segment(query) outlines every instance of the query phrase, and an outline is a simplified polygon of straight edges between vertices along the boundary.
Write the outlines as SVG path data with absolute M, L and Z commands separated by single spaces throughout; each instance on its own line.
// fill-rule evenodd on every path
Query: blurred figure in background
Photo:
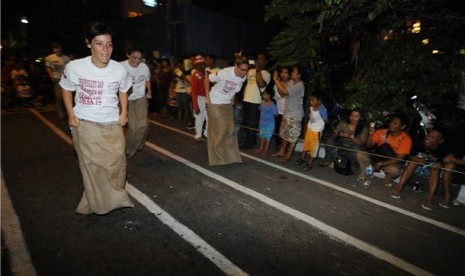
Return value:
M 52 51 L 53 53 L 49 55 L 45 58 L 45 64 L 47 72 L 53 84 L 55 95 L 55 99 L 58 115 L 60 119 L 66 119 L 66 111 L 63 102 L 62 91 L 59 82 L 63 73 L 66 64 L 69 63 L 70 59 L 68 56 L 63 53 L 62 47 L 59 43 L 55 42 L 51 44 Z
M 148 99 L 152 98 L 150 75 L 150 71 L 147 65 L 141 60 L 143 59 L 141 50 L 136 48 L 129 48 L 126 53 L 128 58 L 126 61 L 121 62 L 128 72 L 132 80 L 132 91 L 128 98 L 128 129 L 126 135 L 126 154 L 129 159 L 138 151 L 143 149 L 145 141 L 149 133 L 148 116 Z
M 261 94 L 269 83 L 271 79 L 270 73 L 265 69 L 266 63 L 266 56 L 264 53 L 260 53 L 256 56 L 256 60 L 250 60 L 250 68 L 247 74 L 247 83 L 245 87 L 243 99 L 244 107 L 244 128 L 245 136 L 242 148 L 247 149 L 254 147 L 257 143 L 257 133 L 260 117 L 260 112 L 259 108 L 261 101 Z

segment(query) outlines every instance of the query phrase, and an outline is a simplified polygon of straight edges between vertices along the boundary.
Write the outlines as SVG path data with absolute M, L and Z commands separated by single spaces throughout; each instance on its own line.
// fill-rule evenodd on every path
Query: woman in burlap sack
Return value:
M 235 58 L 234 66 L 228 67 L 208 76 L 205 81 L 207 100 L 206 98 L 207 108 L 207 113 L 209 125 L 207 134 L 208 138 L 208 149 L 209 163 L 211 166 L 216 165 L 223 165 L 242 162 L 234 126 L 234 114 L 233 107 L 235 94 L 240 91 L 245 80 L 249 65 L 247 58 L 241 55 L 236 55 Z M 210 90 L 210 82 L 216 83 Z
M 122 128 L 128 121 L 127 109 L 128 105 L 128 97 L 127 93 L 132 83 L 127 71 L 120 63 L 110 59 L 113 49 L 111 29 L 104 23 L 96 23 L 90 27 L 86 40 L 87 47 L 91 49 L 91 56 L 71 61 L 66 66 L 59 85 L 63 88 L 63 98 L 68 116 L 68 121 L 73 137 L 73 144 L 78 157 L 85 191 L 75 212 L 87 215 L 95 213 L 101 215 L 121 207 L 134 207 L 125 189 L 126 175 L 125 141 Z M 73 108 L 73 91 L 75 91 L 75 104 Z

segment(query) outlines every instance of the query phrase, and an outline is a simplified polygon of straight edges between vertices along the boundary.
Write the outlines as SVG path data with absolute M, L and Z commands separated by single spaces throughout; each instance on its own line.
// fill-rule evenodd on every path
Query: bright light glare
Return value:
M 156 7 L 157 5 L 157 0 L 143 0 L 144 5 L 148 6 L 149 7 Z
M 433 55 L 434 54 L 438 54 L 439 52 L 439 50 L 432 50 Z
M 28 24 L 29 23 L 27 18 L 25 17 L 24 16 L 21 20 L 21 23 L 26 24 Z
M 429 44 L 429 39 L 424 39 L 423 38 L 422 43 L 425 45 Z

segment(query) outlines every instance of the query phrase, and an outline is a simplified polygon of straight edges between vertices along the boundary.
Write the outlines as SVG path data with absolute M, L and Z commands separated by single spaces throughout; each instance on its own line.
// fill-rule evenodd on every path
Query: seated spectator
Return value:
M 465 183 L 465 149 L 461 149 L 445 157 L 443 161 L 443 166 L 445 169 L 443 173 L 443 181 L 444 189 L 445 193 L 443 201 L 439 201 L 439 205 L 444 208 L 449 208 L 450 192 L 450 186 L 454 179 L 454 177 L 460 181 L 462 181 L 461 190 L 465 189 L 463 184 Z M 452 201 L 453 205 L 465 204 L 465 201 L 460 201 L 458 197 Z M 430 190 L 432 190 L 431 187 L 430 185 Z
M 439 172 L 445 157 L 449 155 L 451 152 L 445 142 L 444 135 L 444 131 L 439 128 L 434 128 L 429 131 L 424 140 L 423 146 L 416 156 L 411 157 L 409 162 L 402 172 L 399 183 L 396 186 L 394 191 L 391 195 L 391 197 L 396 199 L 400 198 L 400 194 L 402 189 L 414 173 L 415 173 L 418 166 L 423 165 L 429 167 L 429 179 L 428 177 L 429 191 L 426 202 L 422 204 L 422 208 L 428 210 L 432 210 L 432 199 L 438 183 L 439 177 Z M 448 183 L 447 188 L 445 184 L 445 190 L 444 205 L 449 202 L 450 194 L 450 183 Z
M 360 152 L 356 153 L 357 160 L 363 172 L 371 163 L 375 172 L 383 171 L 385 175 L 384 178 L 384 186 L 392 186 L 392 180 L 400 176 L 402 166 L 404 162 L 403 160 L 409 155 L 412 147 L 412 140 L 409 135 L 405 132 L 405 129 L 408 124 L 407 120 L 404 116 L 398 115 L 394 115 L 389 123 L 388 128 L 379 129 L 375 131 L 373 127 L 369 129 L 369 137 L 366 144 L 366 149 L 370 150 L 375 147 L 373 154 L 369 157 L 367 153 Z M 380 157 L 381 155 L 385 157 Z
M 321 166 L 325 167 L 335 160 L 337 153 L 345 152 L 352 163 L 356 160 L 355 156 L 356 152 L 362 150 L 368 137 L 368 129 L 365 124 L 363 118 L 361 109 L 354 108 L 350 113 L 348 117 L 344 120 L 339 122 L 336 126 L 331 136 L 328 137 L 325 141 L 325 154 L 324 161 L 318 164 Z M 364 168 L 359 163 L 360 169 L 359 178 L 364 178 Z M 336 147 L 354 150 L 355 151 L 345 151 Z

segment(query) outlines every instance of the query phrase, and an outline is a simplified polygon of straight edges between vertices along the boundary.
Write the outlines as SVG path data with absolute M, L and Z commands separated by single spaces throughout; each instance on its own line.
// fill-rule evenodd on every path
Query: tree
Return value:
M 345 79 L 344 100 L 346 106 L 358 105 L 373 114 L 383 110 L 395 110 L 405 112 L 412 112 L 407 98 L 414 93 L 433 107 L 440 108 L 453 105 L 459 92 L 458 87 L 461 71 L 465 70 L 464 55 L 459 55 L 457 50 L 464 47 L 465 12 L 462 3 L 450 0 L 421 0 L 417 1 L 399 0 L 274 0 L 266 8 L 266 20 L 279 20 L 287 23 L 287 27 L 280 32 L 269 46 L 270 56 L 279 64 L 304 63 L 312 65 L 314 70 L 312 88 L 330 94 L 334 93 L 334 80 L 330 77 L 332 72 L 346 61 L 331 60 L 328 50 L 330 38 L 342 41 L 350 41 L 355 37 L 359 37 L 361 42 L 360 55 L 352 48 L 351 69 L 355 77 Z M 415 22 L 421 23 L 420 33 L 412 33 Z M 437 50 L 439 54 L 433 54 L 432 50 Z

